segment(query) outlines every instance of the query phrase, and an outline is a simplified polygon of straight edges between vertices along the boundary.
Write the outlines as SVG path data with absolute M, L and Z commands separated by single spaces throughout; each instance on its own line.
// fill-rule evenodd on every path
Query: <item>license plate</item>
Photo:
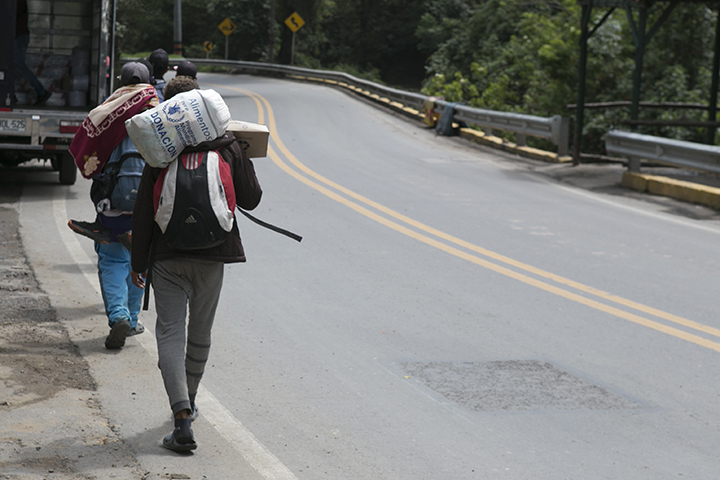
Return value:
M 26 119 L 16 119 L 0 118 L 0 132 L 25 132 L 26 128 Z

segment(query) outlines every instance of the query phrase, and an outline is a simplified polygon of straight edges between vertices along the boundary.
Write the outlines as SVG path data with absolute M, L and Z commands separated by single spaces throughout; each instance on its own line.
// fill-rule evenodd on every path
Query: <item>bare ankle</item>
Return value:
M 189 419 L 190 417 L 190 410 L 186 409 L 183 409 L 175 414 L 174 418 L 177 419 Z

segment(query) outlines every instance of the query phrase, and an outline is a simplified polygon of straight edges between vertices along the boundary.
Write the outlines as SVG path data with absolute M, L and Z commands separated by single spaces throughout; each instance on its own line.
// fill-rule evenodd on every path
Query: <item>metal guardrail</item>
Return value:
M 516 133 L 517 145 L 524 146 L 528 135 L 547 139 L 558 147 L 558 156 L 567 155 L 569 150 L 569 119 L 557 115 L 547 118 L 528 115 L 479 109 L 457 104 L 454 108 L 453 120 L 483 127 L 488 135 L 494 129 Z M 423 105 L 428 98 L 421 94 L 404 91 L 388 87 L 341 72 L 318 70 L 258 62 L 193 58 L 187 58 L 197 66 L 209 66 L 224 67 L 245 72 L 287 74 L 333 81 L 346 84 L 386 99 L 415 109 L 419 112 L 423 112 Z M 449 102 L 434 100 L 435 105 L 442 111 Z
M 562 156 L 568 154 L 569 138 L 569 118 L 564 118 L 559 115 L 547 118 L 515 113 L 499 112 L 461 106 L 456 106 L 455 110 L 454 119 L 488 128 L 515 132 L 518 138 L 517 145 L 525 145 L 525 135 L 529 135 L 548 139 L 554 144 L 558 146 L 558 154 Z
M 642 159 L 661 164 L 706 172 L 720 173 L 720 146 L 713 146 L 646 135 L 616 130 L 610 130 L 605 137 L 605 146 L 608 153 L 624 156 L 629 158 L 629 171 L 640 171 L 640 159 Z

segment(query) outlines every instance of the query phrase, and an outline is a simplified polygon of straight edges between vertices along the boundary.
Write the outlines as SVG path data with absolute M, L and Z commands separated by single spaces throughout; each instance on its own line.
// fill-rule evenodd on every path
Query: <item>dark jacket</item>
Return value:
M 222 244 L 208 249 L 189 251 L 171 250 L 154 219 L 155 212 L 153 194 L 154 187 L 162 169 L 156 168 L 146 164 L 138 191 L 132 218 L 132 251 L 131 264 L 135 272 L 142 273 L 147 271 L 154 231 L 156 245 L 154 255 L 155 261 L 167 258 L 191 258 L 211 260 L 226 263 L 244 262 L 246 260 L 236 220 L 233 224 L 232 230 Z M 227 132 L 222 136 L 212 141 L 204 142 L 197 146 L 186 148 L 182 153 L 190 153 L 214 150 L 218 150 L 223 159 L 229 163 L 231 167 L 237 206 L 245 210 L 253 210 L 259 203 L 262 195 L 262 191 L 255 173 L 253 163 L 247 157 L 231 132 Z

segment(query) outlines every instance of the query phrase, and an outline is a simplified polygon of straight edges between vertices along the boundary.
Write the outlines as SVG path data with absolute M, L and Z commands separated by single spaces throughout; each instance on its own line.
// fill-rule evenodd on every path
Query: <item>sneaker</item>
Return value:
M 164 447 L 177 452 L 188 452 L 197 448 L 197 444 L 194 439 L 193 433 L 191 427 L 191 419 L 175 419 L 174 422 L 175 428 L 171 433 L 164 437 L 163 442 Z
M 136 335 L 141 334 L 145 331 L 145 328 L 141 323 L 137 322 L 136 327 L 132 327 L 127 334 L 128 337 Z
M 131 251 L 132 247 L 131 248 L 132 240 L 132 232 L 130 231 L 118 235 L 117 238 L 119 242 L 120 243 L 129 251 Z
M 103 226 L 98 220 L 92 223 L 73 220 L 69 220 L 68 225 L 72 230 L 79 234 L 87 237 L 99 243 L 106 244 L 110 244 L 110 229 Z
M 118 349 L 122 348 L 125 344 L 125 340 L 127 336 L 130 329 L 130 322 L 127 320 L 120 320 L 112 326 L 109 334 L 105 341 L 105 347 L 108 349 Z
M 51 97 L 52 93 L 46 90 L 44 94 L 40 95 L 34 105 L 36 106 L 40 106 L 44 105 L 47 100 Z

